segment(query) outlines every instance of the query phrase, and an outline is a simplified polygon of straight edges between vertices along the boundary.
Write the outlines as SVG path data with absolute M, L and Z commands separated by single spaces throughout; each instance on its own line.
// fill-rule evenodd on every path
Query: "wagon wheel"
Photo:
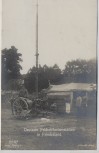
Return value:
M 27 102 L 22 98 L 20 97 L 16 99 L 13 103 L 12 108 L 13 114 L 15 118 L 25 118 L 27 116 L 28 112 L 29 111 Z

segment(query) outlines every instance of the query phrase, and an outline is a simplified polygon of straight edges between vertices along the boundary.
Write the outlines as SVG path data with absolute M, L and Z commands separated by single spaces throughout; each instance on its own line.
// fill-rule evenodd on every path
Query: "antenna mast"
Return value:
M 38 48 L 38 0 L 37 0 L 36 9 L 36 56 L 35 54 L 36 58 L 36 83 L 35 81 L 36 85 L 35 83 L 36 89 L 36 96 L 38 99 L 38 55 L 39 57 Z

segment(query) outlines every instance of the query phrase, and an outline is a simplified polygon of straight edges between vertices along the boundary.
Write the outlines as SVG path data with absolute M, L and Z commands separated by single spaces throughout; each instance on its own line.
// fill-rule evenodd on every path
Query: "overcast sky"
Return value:
M 46 64 L 50 67 L 56 63 L 63 69 L 67 61 L 70 60 L 79 58 L 86 59 L 94 58 L 96 55 L 96 29 L 97 9 L 96 11 L 97 5 L 96 0 L 39 0 L 39 25 L 38 29 L 39 35 L 39 64 L 43 65 Z M 3 0 L 3 17 L 2 48 L 9 48 L 14 45 L 22 55 L 23 62 L 22 65 L 23 68 L 22 73 L 26 73 L 35 63 L 35 55 L 36 23 L 36 0 Z

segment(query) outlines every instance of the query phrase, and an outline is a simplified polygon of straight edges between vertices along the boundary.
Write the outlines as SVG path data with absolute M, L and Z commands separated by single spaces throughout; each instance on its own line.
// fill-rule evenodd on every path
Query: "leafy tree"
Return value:
M 64 72 L 64 76 L 66 77 L 67 82 L 95 82 L 96 80 L 96 76 L 95 78 L 96 72 L 96 62 L 95 58 L 94 60 L 85 61 L 87 60 L 78 59 L 77 60 L 73 60 L 66 63 Z
M 22 57 L 22 54 L 17 52 L 19 51 L 13 46 L 12 45 L 10 49 L 8 49 L 6 48 L 2 50 L 1 58 L 2 70 L 2 83 L 6 82 L 5 83 L 12 79 L 17 79 L 20 75 L 20 71 L 22 68 L 20 64 L 21 61 L 22 63 L 21 55 Z
M 61 79 L 61 71 L 57 64 L 56 63 L 53 67 L 49 67 L 45 72 L 48 80 L 50 80 L 50 83 L 55 84 L 59 84 L 59 83 Z
M 39 91 L 40 91 L 45 88 L 48 88 L 49 84 L 49 80 L 51 84 L 58 84 L 61 78 L 61 71 L 57 65 L 56 64 L 52 67 L 48 67 L 47 65 L 44 65 L 42 68 L 39 64 L 38 73 L 38 77 Z M 30 69 L 26 75 L 25 80 L 25 85 L 29 92 L 35 91 L 35 81 L 36 77 L 35 79 L 36 72 L 36 68 L 34 67 L 31 69 Z
M 31 92 L 35 91 L 35 83 L 36 77 L 35 76 L 36 72 L 36 68 L 34 67 L 32 68 L 30 68 L 24 79 L 25 86 L 29 92 Z
M 97 70 L 96 72 L 97 67 L 96 60 L 94 59 L 90 59 L 92 60 L 89 60 L 87 64 L 88 64 L 88 77 L 90 80 L 90 82 L 96 83 L 97 79 Z

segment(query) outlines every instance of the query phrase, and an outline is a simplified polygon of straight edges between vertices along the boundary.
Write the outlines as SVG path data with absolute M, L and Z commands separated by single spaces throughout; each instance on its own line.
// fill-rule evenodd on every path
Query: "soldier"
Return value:
M 88 100 L 87 96 L 83 96 L 82 99 L 82 107 L 83 115 L 86 116 L 87 114 L 87 109 L 88 103 L 87 105 Z
M 19 92 L 19 97 L 29 98 L 28 97 L 28 92 L 26 88 L 24 87 L 24 83 L 22 83 L 21 86 L 21 88 Z
M 82 97 L 80 96 L 78 96 L 76 100 L 77 115 L 79 117 L 81 114 L 81 109 L 82 101 Z

